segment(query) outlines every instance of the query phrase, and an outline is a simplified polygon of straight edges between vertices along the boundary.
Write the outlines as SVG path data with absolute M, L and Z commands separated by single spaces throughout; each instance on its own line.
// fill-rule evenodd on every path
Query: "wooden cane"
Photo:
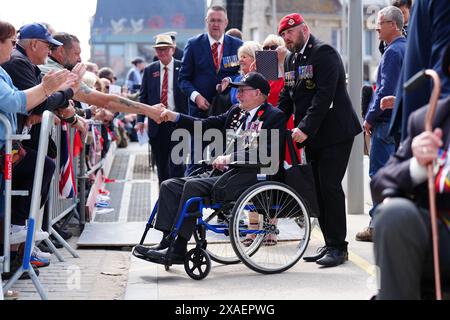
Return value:
M 440 276 L 439 251 L 439 237 L 437 223 L 436 194 L 435 196 L 435 179 L 433 167 L 433 163 L 429 163 L 427 167 L 429 202 L 431 220 L 432 236 L 435 283 L 436 297 L 437 300 L 442 300 L 442 296 Z M 440 79 L 438 75 L 434 70 L 429 69 L 425 71 L 425 75 L 432 78 L 434 87 L 429 104 L 429 108 L 426 114 L 425 123 L 425 130 L 429 132 L 433 130 L 432 126 L 434 118 L 435 111 L 440 94 Z

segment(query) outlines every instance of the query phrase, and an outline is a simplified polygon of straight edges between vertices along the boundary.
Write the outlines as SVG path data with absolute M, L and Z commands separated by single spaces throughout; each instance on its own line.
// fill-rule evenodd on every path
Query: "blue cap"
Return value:
M 28 24 L 21 27 L 19 31 L 19 34 L 18 39 L 38 39 L 46 41 L 51 44 L 56 46 L 60 46 L 64 45 L 60 42 L 54 39 L 50 33 L 45 26 L 39 23 L 31 23 L 33 24 Z

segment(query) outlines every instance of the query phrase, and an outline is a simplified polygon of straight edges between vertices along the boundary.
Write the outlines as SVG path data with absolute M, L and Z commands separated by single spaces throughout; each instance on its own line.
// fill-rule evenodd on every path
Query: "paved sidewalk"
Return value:
M 133 257 L 128 248 L 101 249 L 83 248 L 75 249 L 81 258 L 75 259 L 64 249 L 59 249 L 67 261 L 61 263 L 53 256 L 50 267 L 42 268 L 39 278 L 51 300 L 89 300 L 102 299 L 106 300 L 153 299 L 183 300 L 212 299 L 216 300 L 239 299 L 245 300 L 250 299 L 266 300 L 275 299 L 297 299 L 301 300 L 324 299 L 336 299 L 340 300 L 353 299 L 367 300 L 375 291 L 372 244 L 354 241 L 355 234 L 368 224 L 369 218 L 367 213 L 362 215 L 348 215 L 348 236 L 350 255 L 350 261 L 335 268 L 321 269 L 318 265 L 301 261 L 284 273 L 273 275 L 263 275 L 252 271 L 242 264 L 224 266 L 213 263 L 212 269 L 208 277 L 201 281 L 194 281 L 186 275 L 183 266 L 174 266 L 167 273 L 163 266 L 152 264 Z M 20 292 L 20 299 L 41 299 L 30 280 L 20 280 L 12 288 Z M 313 254 L 323 243 L 319 229 L 314 229 L 306 254 Z M 365 212 L 370 208 L 370 196 L 366 179 L 365 188 Z M 127 153 L 142 152 L 142 148 L 132 144 Z M 77 248 L 78 234 L 68 241 L 73 248 Z

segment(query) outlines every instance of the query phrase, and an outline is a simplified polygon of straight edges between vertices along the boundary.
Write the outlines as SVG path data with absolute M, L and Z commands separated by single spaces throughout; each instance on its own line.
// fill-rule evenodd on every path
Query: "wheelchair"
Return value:
M 170 245 L 167 252 L 169 253 L 184 219 L 196 219 L 196 225 L 194 233 L 195 247 L 189 250 L 185 256 L 184 267 L 188 276 L 195 280 L 201 280 L 207 277 L 211 269 L 212 261 L 225 265 L 242 263 L 252 270 L 264 274 L 271 274 L 280 273 L 292 267 L 300 260 L 307 248 L 311 234 L 310 211 L 307 204 L 295 190 L 286 184 L 274 181 L 265 181 L 259 177 L 258 183 L 248 188 L 234 201 L 217 203 L 208 198 L 197 197 L 191 198 L 184 204 L 180 217 L 173 227 L 168 237 Z M 152 229 L 157 210 L 158 203 L 156 203 L 150 216 L 139 244 L 143 244 L 148 232 Z M 162 261 L 154 261 L 136 253 L 133 248 L 133 255 L 141 259 L 164 265 L 167 272 L 173 263 L 168 257 Z M 267 245 L 265 240 L 275 235 L 277 239 L 276 245 Z M 247 235 L 252 235 L 253 241 L 249 244 L 243 241 Z M 198 209 L 193 212 L 187 212 L 192 205 Z M 218 216 L 225 216 L 225 221 L 218 221 Z M 239 167 L 239 163 L 233 163 L 230 167 Z

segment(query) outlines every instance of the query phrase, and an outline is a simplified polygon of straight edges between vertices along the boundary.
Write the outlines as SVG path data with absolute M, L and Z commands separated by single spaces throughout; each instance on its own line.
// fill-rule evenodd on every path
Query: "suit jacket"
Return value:
M 140 102 L 151 105 L 160 103 L 160 89 L 161 85 L 160 74 L 160 62 L 156 61 L 145 68 L 140 92 Z M 187 101 L 186 97 L 181 90 L 178 84 L 178 77 L 181 64 L 180 60 L 174 60 L 173 88 L 175 104 L 175 111 L 181 113 L 187 113 Z M 158 132 L 159 125 L 149 118 L 148 121 L 148 129 L 149 137 L 155 137 Z M 142 115 L 138 115 L 137 122 L 144 122 L 145 116 Z
M 233 37 L 226 35 L 224 36 L 223 51 L 221 66 L 218 72 L 215 70 L 213 58 L 207 33 L 189 39 L 184 50 L 184 54 L 179 77 L 179 83 L 182 90 L 186 95 L 189 101 L 189 114 L 206 118 L 206 112 L 200 110 L 195 103 L 190 100 L 191 95 L 195 90 L 211 103 L 213 98 L 217 94 L 216 86 L 223 78 L 236 75 L 239 70 L 239 65 L 233 66 L 224 65 L 225 58 L 235 56 L 237 57 L 238 48 L 242 45 L 242 41 Z
M 409 166 L 413 156 L 411 145 L 413 138 L 424 131 L 424 122 L 428 106 L 425 106 L 411 114 L 408 126 L 408 135 L 401 145 L 397 152 L 391 157 L 386 165 L 378 171 L 371 181 L 371 185 L 372 197 L 376 202 L 381 203 L 383 199 L 382 194 L 383 190 L 390 188 L 397 190 L 406 195 L 413 195 L 418 202 L 425 207 L 428 207 L 428 193 L 426 181 L 418 186 L 414 186 L 411 178 Z M 439 102 L 436 110 L 433 128 L 441 128 L 443 131 L 443 149 L 448 150 L 450 143 L 450 97 Z M 449 194 L 437 194 L 437 202 L 438 208 L 443 208 L 450 209 L 450 199 Z
M 281 111 L 266 102 L 260 108 L 251 121 L 253 124 L 257 121 L 262 122 L 262 129 L 268 130 L 268 139 L 267 144 L 262 145 L 258 141 L 257 148 L 266 147 L 266 155 L 272 155 L 272 152 L 279 151 L 278 158 L 281 165 L 284 143 L 283 145 L 285 125 L 286 120 L 284 115 Z M 218 116 L 214 116 L 204 119 L 195 118 L 188 115 L 180 115 L 180 118 L 177 124 L 177 127 L 184 128 L 193 133 L 194 127 L 194 121 L 201 121 L 203 131 L 210 129 L 217 129 L 221 130 L 224 140 L 224 148 L 227 144 L 226 137 L 227 130 L 235 129 L 236 122 L 240 117 L 241 109 L 236 105 L 225 113 Z M 251 158 L 249 155 L 249 150 L 245 149 L 243 155 L 238 152 L 232 152 L 232 159 L 240 159 L 245 158 L 246 161 Z M 271 130 L 279 130 L 278 150 L 271 150 L 275 144 L 275 141 L 271 141 Z M 234 150 L 239 150 L 239 148 L 235 146 Z M 259 148 L 257 151 L 259 161 Z
M 433 69 L 441 75 L 441 97 L 444 98 L 450 94 L 450 78 L 443 76 L 441 65 L 441 58 L 443 51 L 448 43 L 450 38 L 450 0 L 433 1 L 431 0 L 416 0 L 413 5 L 411 17 L 408 26 L 408 36 L 402 72 L 397 89 L 396 98 L 396 102 L 391 119 L 391 133 L 401 132 L 402 140 L 406 137 L 407 132 L 408 118 L 411 113 L 428 103 L 431 93 L 431 86 L 426 84 L 422 85 L 411 92 L 404 91 L 403 87 L 403 83 L 407 81 L 418 72 L 423 69 Z
M 322 42 L 311 35 L 303 54 L 290 53 L 285 59 L 285 87 L 280 95 L 279 108 L 284 111 L 288 119 L 294 113 L 296 126 L 309 136 L 303 145 L 319 148 L 328 146 L 345 141 L 359 134 L 362 130 L 360 123 L 354 110 L 346 88 L 346 76 L 342 61 L 337 51 L 331 46 Z

